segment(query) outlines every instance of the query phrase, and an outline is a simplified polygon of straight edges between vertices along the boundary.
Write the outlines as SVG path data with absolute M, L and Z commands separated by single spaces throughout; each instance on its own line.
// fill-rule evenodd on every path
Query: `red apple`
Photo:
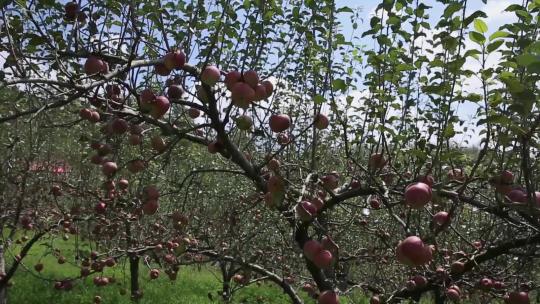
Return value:
M 183 51 L 177 50 L 176 51 L 167 53 L 163 58 L 163 61 L 166 68 L 170 70 L 176 69 L 180 69 L 184 67 L 186 60 L 186 56 Z
M 189 108 L 188 111 L 188 115 L 193 119 L 197 118 L 201 115 L 201 111 L 195 108 Z
M 419 237 L 415 236 L 410 236 L 404 240 L 399 243 L 396 249 L 396 254 L 398 261 L 404 264 L 411 266 L 417 266 L 425 264 L 432 260 L 432 253 L 430 247 L 425 245 Z
M 129 181 L 126 179 L 120 179 L 118 182 L 118 184 L 119 188 L 125 190 L 123 189 L 127 189 L 129 185 Z
M 116 134 L 122 134 L 128 131 L 129 125 L 127 121 L 121 118 L 115 118 L 111 123 L 111 127 L 112 131 Z
M 459 274 L 463 273 L 465 269 L 465 265 L 463 262 L 459 261 L 456 261 L 452 263 L 450 267 L 450 272 L 454 274 Z
M 513 184 L 514 180 L 514 175 L 511 171 L 507 170 L 504 170 L 500 175 L 500 182 L 504 184 Z
M 339 297 L 334 291 L 330 290 L 326 290 L 321 293 L 318 298 L 318 304 L 339 304 Z
M 323 114 L 318 113 L 314 120 L 314 124 L 316 128 L 320 130 L 325 129 L 329 126 L 329 122 L 328 117 Z
M 103 71 L 105 65 L 103 61 L 99 58 L 93 55 L 90 55 L 85 62 L 84 66 L 84 70 L 87 75 L 92 75 L 97 74 Z
M 303 248 L 303 252 L 307 259 L 312 260 L 313 260 L 318 253 L 323 250 L 322 246 L 318 241 L 314 240 L 309 240 L 304 243 Z
M 373 295 L 370 299 L 370 304 L 378 304 L 382 303 L 380 301 L 380 299 L 378 295 Z
M 91 120 L 92 118 L 92 110 L 85 108 L 84 108 L 79 111 L 79 116 L 83 119 L 87 120 Z
M 219 152 L 223 149 L 223 145 L 221 142 L 217 141 L 212 141 L 214 142 L 209 143 L 207 147 L 208 151 L 212 154 L 218 153 Z
M 163 96 L 157 96 L 152 104 L 152 107 L 150 111 L 150 115 L 155 119 L 159 119 L 165 115 L 169 109 L 170 105 L 170 103 L 167 97 Z
M 267 98 L 271 96 L 273 93 L 274 88 L 272 83 L 270 81 L 266 80 L 267 81 L 263 81 L 261 84 L 265 87 L 267 95 Z
M 245 109 L 247 109 L 251 103 L 251 102 L 255 100 L 255 91 L 247 84 L 242 82 L 238 82 L 233 85 L 231 91 L 231 95 L 232 103 L 236 106 Z
M 266 88 L 261 84 L 259 84 L 255 87 L 254 92 L 254 101 L 259 101 L 265 99 L 267 96 Z
M 372 169 L 379 169 L 383 168 L 386 164 L 386 161 L 382 153 L 375 153 L 370 156 L 370 158 L 368 164 Z
M 111 162 L 109 161 L 102 164 L 102 172 L 107 176 L 111 176 L 115 174 L 118 169 L 118 168 L 115 162 Z
M 128 162 L 127 167 L 127 169 L 132 173 L 137 173 L 142 171 L 145 169 L 146 165 L 144 161 L 145 160 L 138 159 Z
M 225 77 L 224 82 L 227 88 L 227 89 L 231 90 L 234 85 L 235 84 L 240 81 L 242 76 L 241 73 L 235 70 L 228 72 Z
M 434 223 L 440 226 L 446 225 L 449 222 L 450 218 L 448 213 L 444 211 L 440 211 L 433 216 L 433 219 Z
M 153 136 L 151 140 L 151 145 L 153 149 L 159 153 L 163 153 L 167 148 L 167 145 L 165 141 L 159 136 Z
M 432 188 L 435 182 L 435 181 L 432 175 L 430 174 L 422 176 L 421 175 L 418 179 L 418 181 L 426 184 Z
M 405 190 L 405 203 L 415 210 L 421 208 L 431 201 L 432 197 L 432 191 L 428 184 L 423 183 L 420 182 L 409 185 Z
M 96 204 L 94 209 L 97 214 L 104 214 L 106 210 L 106 206 L 107 207 L 105 203 L 104 202 L 100 202 Z
M 202 82 L 210 86 L 212 86 L 219 80 L 220 76 L 220 69 L 215 66 L 208 66 L 206 67 L 205 67 L 201 74 L 200 78 Z
M 289 116 L 284 114 L 275 114 L 271 116 L 269 120 L 269 125 L 271 130 L 276 133 L 282 132 L 289 128 L 291 123 Z
M 313 216 L 317 215 L 317 208 L 311 203 L 307 201 L 302 201 L 301 203 L 297 204 L 296 209 L 295 207 L 296 213 L 300 219 L 302 221 L 306 222 L 311 220 Z
M 332 263 L 333 259 L 333 256 L 331 252 L 327 250 L 321 250 L 321 251 L 317 253 L 314 257 L 312 262 L 319 268 L 322 269 L 326 269 L 330 267 Z
M 150 186 L 146 186 L 143 190 L 143 196 L 145 200 L 159 200 L 157 199 L 161 196 L 160 195 L 158 188 L 154 185 L 148 185 Z
M 94 123 L 98 123 L 101 119 L 99 112 L 95 111 L 92 111 L 91 113 L 91 117 L 89 119 L 90 122 Z
M 171 70 L 166 67 L 165 64 L 161 63 L 157 63 L 159 64 L 154 65 L 155 73 L 161 76 L 167 76 L 170 74 Z
M 446 295 L 448 299 L 454 302 L 459 302 L 461 298 L 461 295 L 459 291 L 453 288 L 448 288 L 446 291 Z
M 173 99 L 177 99 L 181 98 L 184 92 L 181 86 L 179 85 L 172 85 L 168 87 L 168 89 L 167 93 L 169 98 Z
M 143 204 L 143 205 L 142 209 L 145 215 L 152 215 L 156 213 L 159 207 L 159 204 L 157 200 L 150 200 Z
M 139 135 L 133 134 L 129 136 L 128 141 L 130 145 L 136 146 L 141 144 L 142 142 L 142 137 Z
M 515 291 L 508 294 L 508 297 L 505 301 L 505 303 L 510 304 L 530 304 L 530 301 L 528 293 L 523 291 Z

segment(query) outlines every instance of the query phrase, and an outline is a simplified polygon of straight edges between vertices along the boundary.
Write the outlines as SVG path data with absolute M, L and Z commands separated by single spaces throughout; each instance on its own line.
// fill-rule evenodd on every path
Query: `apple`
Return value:
M 284 191 L 285 185 L 285 184 L 284 180 L 280 177 L 276 175 L 272 175 L 268 180 L 267 185 L 268 191 L 273 193 L 282 192 Z
M 97 295 L 95 296 L 94 297 L 94 304 L 99 304 L 103 301 L 102 300 L 101 296 Z
M 427 263 L 431 261 L 432 257 L 432 252 L 429 246 L 426 246 L 420 238 L 416 236 L 410 236 L 404 240 L 399 243 L 396 249 L 396 254 L 398 261 L 406 265 L 413 266 L 419 266 Z
M 524 291 L 516 291 L 509 293 L 507 299 L 505 299 L 505 303 L 510 304 L 530 304 L 530 301 L 528 293 Z
M 444 211 L 440 211 L 433 216 L 433 219 L 434 223 L 440 226 L 446 225 L 450 220 L 449 214 L 448 213 Z
M 142 142 L 142 137 L 140 135 L 132 134 L 128 137 L 128 141 L 130 145 L 136 146 L 141 144 Z
M 507 198 L 512 202 L 517 203 L 525 203 L 527 200 L 527 196 L 524 190 L 520 188 L 516 188 L 512 190 L 507 194 Z
M 330 267 L 332 263 L 333 259 L 333 255 L 332 254 L 329 250 L 324 250 L 319 251 L 313 258 L 312 262 L 319 268 L 322 269 L 326 269 Z
M 513 184 L 514 180 L 514 175 L 511 171 L 507 170 L 505 170 L 500 173 L 500 182 L 504 184 Z
M 106 210 L 106 206 L 107 207 L 105 203 L 104 202 L 100 202 L 95 205 L 94 209 L 97 214 L 104 214 Z
M 65 15 L 66 20 L 70 21 L 74 21 L 77 17 L 80 11 L 80 8 L 77 2 L 75 1 L 70 2 L 66 3 L 64 7 Z
M 378 198 L 374 197 L 375 198 L 370 199 L 370 207 L 376 210 L 380 209 L 381 205 L 381 204 Z
M 492 288 L 493 282 L 490 278 L 485 277 L 481 279 L 479 283 L 479 287 L 483 290 L 488 290 Z
M 370 304 L 378 304 L 382 303 L 380 301 L 380 297 L 377 295 L 373 295 L 370 299 Z
M 246 109 L 250 106 L 251 102 L 255 100 L 255 91 L 247 84 L 243 82 L 238 82 L 233 85 L 231 91 L 231 95 L 232 103 L 236 106 L 241 108 Z
M 159 136 L 153 136 L 151 140 L 151 145 L 153 149 L 159 153 L 163 153 L 167 148 L 167 145 L 165 141 Z
M 282 114 L 272 114 L 269 120 L 269 125 L 271 130 L 276 133 L 282 132 L 289 128 L 291 123 L 291 121 L 288 115 Z
M 277 140 L 280 145 L 285 145 L 289 144 L 292 140 L 289 136 L 289 135 L 283 133 L 279 133 L 277 137 Z
M 143 205 L 142 209 L 144 214 L 148 215 L 152 215 L 156 213 L 159 207 L 159 204 L 157 200 L 153 199 L 152 199 L 143 204 Z
M 171 72 L 171 70 L 166 67 L 165 64 L 161 63 L 157 63 L 154 67 L 156 74 L 160 75 L 161 76 L 168 76 Z
M 113 96 L 117 96 L 121 95 L 121 88 L 117 85 L 113 85 L 109 84 L 105 86 L 106 96 L 110 98 Z
M 107 258 L 104 262 L 104 264 L 108 267 L 114 267 L 116 264 L 116 262 L 114 258 L 112 257 Z
M 321 293 L 318 298 L 318 304 L 339 304 L 339 297 L 334 291 L 330 290 L 326 290 Z
M 318 253 L 323 250 L 322 244 L 315 240 L 309 240 L 304 243 L 303 248 L 303 252 L 305 257 L 310 260 L 313 260 Z
M 81 277 L 87 277 L 89 274 L 90 276 L 91 270 L 87 267 L 82 267 L 80 271 L 80 272 Z
M 246 115 L 242 115 L 238 117 L 235 119 L 238 129 L 246 131 L 247 130 L 251 129 L 251 128 L 253 125 L 253 121 L 251 117 Z
M 134 135 L 142 135 L 142 134 L 144 130 L 141 125 L 133 124 L 130 126 L 130 133 Z
M 194 119 L 198 118 L 201 114 L 201 111 L 199 109 L 195 108 L 189 108 L 188 110 L 188 114 L 190 118 Z
M 55 185 L 51 187 L 50 193 L 54 196 L 59 197 L 57 196 L 62 196 L 62 192 L 60 186 L 56 185 Z
M 143 104 L 148 106 L 153 103 L 153 102 L 157 96 L 155 94 L 150 88 L 147 88 L 142 91 L 141 90 L 140 97 L 141 107 L 143 107 Z M 148 112 L 150 109 L 151 108 L 147 108 Z
M 430 174 L 426 174 L 428 175 L 420 176 L 418 179 L 418 181 L 426 184 L 432 188 L 435 182 L 435 181 L 432 175 Z
M 92 111 L 91 113 L 91 117 L 89 119 L 90 122 L 93 123 L 98 123 L 101 119 L 99 112 L 95 111 Z
M 158 200 L 160 196 L 160 194 L 158 188 L 154 185 L 148 185 L 150 186 L 146 186 L 143 190 L 143 195 L 144 199 L 149 200 Z
M 273 158 L 269 160 L 266 166 L 271 170 L 275 172 L 279 171 L 280 165 L 281 165 L 278 159 Z
M 235 83 L 240 82 L 242 77 L 241 73 L 238 71 L 234 70 L 229 72 L 228 72 L 225 77 L 224 82 L 227 88 L 227 89 L 231 90 Z
M 92 110 L 90 109 L 84 108 L 79 111 L 79 116 L 83 119 L 87 120 L 91 120 L 92 118 Z
M 254 101 L 259 101 L 265 99 L 267 96 L 266 88 L 261 84 L 259 84 L 255 87 L 254 92 Z
M 185 53 L 179 50 L 177 50 L 173 52 L 168 52 L 163 58 L 163 62 L 166 68 L 170 70 L 176 69 L 180 69 L 184 67 L 186 61 L 186 57 Z
M 321 242 L 322 247 L 327 250 L 331 252 L 334 256 L 337 256 L 339 251 L 339 246 L 334 242 L 330 236 L 326 235 L 327 236 L 324 236 Z
M 427 284 L 427 280 L 424 276 L 420 275 L 417 275 L 412 278 L 412 279 L 415 283 L 417 287 L 421 288 L 425 286 Z
M 463 262 L 459 261 L 456 261 L 452 263 L 450 267 L 450 272 L 454 274 L 459 274 L 463 273 L 465 269 L 465 265 Z
M 127 163 L 127 169 L 132 173 L 136 173 L 140 172 L 144 170 L 146 166 L 145 161 L 140 159 L 136 159 L 131 161 Z
M 212 141 L 214 142 L 210 142 L 207 147 L 208 151 L 212 154 L 218 153 L 219 152 L 224 148 L 222 143 L 218 141 Z
M 220 77 L 220 69 L 215 66 L 208 66 L 206 67 L 205 67 L 201 74 L 200 78 L 202 82 L 210 86 L 212 86 L 216 84 Z
M 113 147 L 109 144 L 101 144 L 97 150 L 99 156 L 105 156 L 113 152 Z
M 493 284 L 493 288 L 498 289 L 496 290 L 501 290 L 505 288 L 505 284 L 503 282 L 499 281 L 494 281 Z
M 263 81 L 261 84 L 265 87 L 267 95 L 267 98 L 271 96 L 273 93 L 274 88 L 272 83 L 270 81 L 266 80 L 267 81 Z
M 311 203 L 307 201 L 303 201 L 297 205 L 295 209 L 299 219 L 302 221 L 306 222 L 311 220 L 313 216 L 317 215 L 317 210 L 316 206 Z
M 350 188 L 353 189 L 357 189 L 361 187 L 361 183 L 357 180 L 355 179 L 353 179 L 350 184 Z
M 311 202 L 317 209 L 317 211 L 323 208 L 324 204 L 323 200 L 321 198 L 317 197 L 316 197 L 312 199 L 311 198 Z
M 326 115 L 320 113 L 315 117 L 314 122 L 314 126 L 318 129 L 320 130 L 325 129 L 329 126 L 329 121 Z
M 115 162 L 114 162 L 109 161 L 102 164 L 102 172 L 107 176 L 111 176 L 115 174 L 118 169 L 118 168 Z
M 105 66 L 104 62 L 99 58 L 97 56 L 91 55 L 90 55 L 85 62 L 84 66 L 84 70 L 87 75 L 92 75 L 97 74 L 103 71 Z
M 453 288 L 448 288 L 445 293 L 448 299 L 454 302 L 459 302 L 461 298 L 461 295 L 459 291 Z
M 167 94 L 169 98 L 174 99 L 180 99 L 182 96 L 184 92 L 183 88 L 179 85 L 170 85 L 168 88 Z
M 167 97 L 163 96 L 157 96 L 152 104 L 152 107 L 150 111 L 150 115 L 155 119 L 159 119 L 165 115 L 169 109 L 170 105 L 170 103 Z
M 129 185 L 129 181 L 126 179 L 120 179 L 118 182 L 118 184 L 119 188 L 123 190 L 127 189 Z
M 256 88 L 259 82 L 259 77 L 256 71 L 252 70 L 250 70 L 243 73 L 243 79 L 245 83 L 246 83 L 254 89 Z
M 375 153 L 371 155 L 368 162 L 369 167 L 370 167 L 373 169 L 379 169 L 383 168 L 386 164 L 386 161 L 382 153 Z
M 339 179 L 339 175 L 335 172 L 333 172 L 331 173 L 321 177 L 321 182 L 322 180 L 323 186 L 327 189 L 328 189 L 332 190 L 338 187 Z
M 409 291 L 413 291 L 417 288 L 416 284 L 414 280 L 408 280 L 405 285 L 407 290 Z
M 421 182 L 417 182 L 408 186 L 405 190 L 405 203 L 409 206 L 414 209 L 419 209 L 421 208 L 431 201 L 432 197 L 432 191 L 430 186 L 426 184 Z
M 41 272 L 43 270 L 44 266 L 42 263 L 39 263 L 34 265 L 34 269 L 38 272 Z
M 451 171 L 450 169 L 447 175 L 450 180 L 463 181 L 465 180 L 465 176 L 464 173 L 462 169 L 452 169 Z
M 111 127 L 112 131 L 116 134 L 121 134 L 125 133 L 129 129 L 129 125 L 127 121 L 121 118 L 115 118 L 111 123 Z

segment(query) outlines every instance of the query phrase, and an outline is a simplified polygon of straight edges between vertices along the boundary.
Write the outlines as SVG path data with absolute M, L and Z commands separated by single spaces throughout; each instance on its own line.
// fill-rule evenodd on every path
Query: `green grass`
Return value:
M 46 240 L 36 243 L 23 261 L 25 266 L 32 271 L 20 267 L 12 280 L 13 284 L 8 291 L 8 303 L 40 304 L 45 303 L 65 304 L 80 303 L 93 303 L 94 296 L 98 295 L 102 297 L 102 303 L 131 303 L 129 295 L 121 295 L 120 290 L 124 288 L 129 289 L 129 280 L 128 265 L 119 264 L 112 268 L 105 268 L 105 275 L 116 277 L 116 282 L 103 287 L 97 287 L 92 282 L 93 275 L 83 280 L 76 281 L 74 288 L 70 291 L 58 291 L 53 288 L 54 281 L 43 280 L 42 278 L 53 279 L 61 279 L 67 277 L 73 277 L 79 275 L 79 268 L 73 265 L 75 261 L 68 259 L 73 258 L 74 244 L 72 240 L 66 241 L 56 239 L 52 244 L 54 248 L 60 249 L 68 261 L 62 265 L 58 264 L 56 257 L 50 254 L 51 240 Z M 220 274 L 216 268 L 209 266 L 198 267 L 194 266 L 181 267 L 176 281 L 170 281 L 164 273 L 156 280 L 150 280 L 148 274 L 149 270 L 146 265 L 140 264 L 140 286 L 144 292 L 144 296 L 139 303 L 165 304 L 179 304 L 220 303 L 219 293 L 221 289 Z M 277 287 L 269 283 L 258 286 L 254 284 L 241 289 L 234 294 L 233 303 L 289 303 L 288 297 Z M 46 266 L 37 278 L 33 267 L 39 261 Z M 13 254 L 17 254 L 20 247 L 12 245 L 11 250 Z M 307 303 L 315 303 L 302 294 Z M 8 265 L 11 258 L 8 253 L 7 257 Z M 208 294 L 212 295 L 213 301 L 209 299 Z

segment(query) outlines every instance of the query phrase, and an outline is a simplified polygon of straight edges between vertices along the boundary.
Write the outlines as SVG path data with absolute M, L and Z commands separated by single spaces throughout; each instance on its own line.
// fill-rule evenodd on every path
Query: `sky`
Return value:
M 488 29 L 487 38 L 501 26 L 516 19 L 514 13 L 503 12 L 510 4 L 522 4 L 522 0 L 488 0 L 486 5 L 480 0 L 468 0 L 468 15 L 477 10 L 481 10 L 485 12 L 488 17 L 483 19 L 487 23 Z M 460 118 L 468 122 L 470 126 L 474 126 L 467 131 L 464 135 L 458 135 L 453 139 L 458 143 L 469 146 L 478 145 L 483 137 L 477 135 L 481 130 L 476 125 L 476 118 L 477 105 L 472 103 L 463 103 L 457 109 L 457 113 Z M 369 21 L 376 11 L 376 8 L 382 0 L 336 0 L 336 6 L 347 6 L 353 8 L 362 8 L 361 14 L 363 21 L 359 26 L 357 31 L 360 33 L 369 29 Z M 434 0 L 425 0 L 421 3 L 434 7 L 429 11 L 430 21 L 433 24 L 437 21 L 443 10 L 441 4 Z M 465 83 L 466 90 L 470 92 L 477 92 L 481 84 L 480 80 L 472 78 Z M 343 26 L 346 38 L 352 31 L 352 26 L 348 20 L 348 16 L 340 16 Z M 466 62 L 467 68 L 476 71 L 480 69 L 479 61 L 470 60 Z M 496 64 L 500 57 L 496 54 L 491 54 L 486 61 L 488 66 Z M 359 91 L 351 93 L 354 97 L 366 96 L 366 92 Z M 466 48 L 475 48 L 477 47 L 472 41 L 467 41 Z M 373 46 L 373 42 L 367 36 L 365 42 L 367 47 Z M 468 140 L 468 144 L 463 142 L 464 138 Z

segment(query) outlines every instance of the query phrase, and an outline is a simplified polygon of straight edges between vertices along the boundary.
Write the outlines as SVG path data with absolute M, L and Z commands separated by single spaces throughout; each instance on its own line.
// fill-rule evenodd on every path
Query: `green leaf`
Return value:
M 315 95 L 314 98 L 314 102 L 318 105 L 319 105 L 323 104 L 326 100 L 323 96 L 319 95 Z
M 481 45 L 483 45 L 485 41 L 486 40 L 484 35 L 480 33 L 473 31 L 469 33 L 469 37 L 472 41 L 477 43 Z
M 500 31 L 495 31 L 489 38 L 490 41 L 494 40 L 498 38 L 502 38 L 507 37 L 510 35 L 508 32 Z
M 336 90 L 340 90 L 344 92 L 347 88 L 346 82 L 344 80 L 340 79 L 335 79 L 332 83 L 333 89 Z
M 528 66 L 534 63 L 540 62 L 540 57 L 530 54 L 521 54 L 523 55 L 517 56 L 516 60 L 519 65 L 527 67 Z
M 490 53 L 498 49 L 504 42 L 504 40 L 498 40 L 491 43 L 487 46 L 487 51 Z
M 488 30 L 488 27 L 486 23 L 483 20 L 479 19 L 475 19 L 474 22 L 474 26 L 475 30 L 483 34 L 484 32 L 485 34 Z

